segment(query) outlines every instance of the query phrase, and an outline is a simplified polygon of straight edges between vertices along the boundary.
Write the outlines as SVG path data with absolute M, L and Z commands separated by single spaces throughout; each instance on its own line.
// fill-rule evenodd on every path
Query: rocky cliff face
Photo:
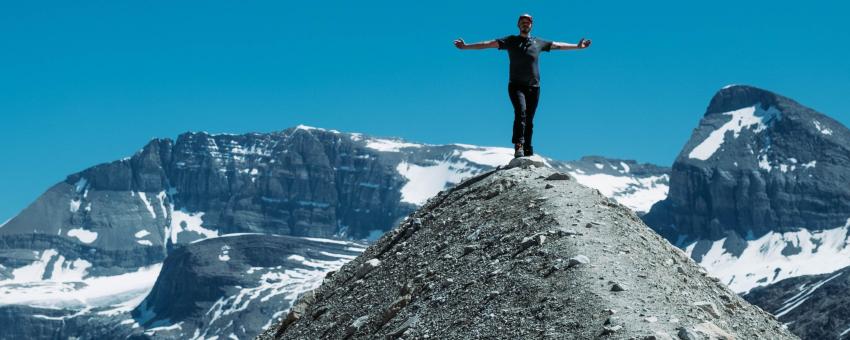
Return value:
M 815 273 L 805 266 L 805 262 L 830 260 L 843 257 L 845 247 L 818 247 L 846 233 L 850 207 L 850 187 L 839 184 L 847 183 L 850 175 L 850 130 L 834 120 L 781 95 L 749 86 L 730 86 L 719 91 L 712 99 L 704 116 L 674 163 L 670 179 L 670 191 L 666 199 L 658 203 L 642 218 L 670 241 L 687 250 L 690 255 L 738 292 L 788 277 Z M 840 267 L 830 267 L 827 272 Z
M 787 98 L 764 90 L 745 86 L 733 86 L 719 91 L 711 101 L 705 115 L 673 165 L 670 193 L 666 199 L 645 218 L 669 239 L 684 235 L 689 239 L 720 239 L 730 231 L 742 236 L 758 237 L 772 231 L 794 231 L 801 227 L 814 231 L 833 228 L 844 224 L 850 210 L 850 188 L 832 183 L 846 183 L 850 176 L 850 130 L 834 120 Z
M 532 338 L 589 339 L 593 338 L 640 339 L 759 338 L 796 339 L 768 314 L 748 304 L 716 280 L 706 277 L 696 263 L 645 226 L 631 210 L 574 181 L 571 177 L 527 160 L 516 160 L 507 168 L 479 175 L 434 198 L 394 230 L 386 234 L 354 260 L 326 279 L 320 288 L 302 298 L 281 323 L 261 335 L 259 339 L 359 338 Z

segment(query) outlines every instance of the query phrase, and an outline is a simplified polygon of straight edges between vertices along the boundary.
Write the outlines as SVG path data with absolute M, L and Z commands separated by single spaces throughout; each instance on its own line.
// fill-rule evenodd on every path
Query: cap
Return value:
M 533 19 L 531 15 L 527 13 L 526 13 L 519 16 L 518 21 L 522 20 L 520 19 L 526 18 L 533 22 Z

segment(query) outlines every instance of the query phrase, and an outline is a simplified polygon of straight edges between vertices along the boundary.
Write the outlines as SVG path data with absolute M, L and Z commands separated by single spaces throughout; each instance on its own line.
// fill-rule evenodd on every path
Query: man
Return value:
M 514 118 L 512 140 L 515 150 L 514 157 L 533 156 L 532 138 L 533 128 L 533 120 L 538 102 L 540 90 L 540 80 L 538 64 L 538 57 L 541 51 L 583 49 L 590 46 L 591 40 L 582 38 L 577 44 L 549 41 L 530 36 L 533 23 L 533 18 L 528 14 L 522 14 L 518 20 L 519 35 L 513 35 L 498 39 L 471 44 L 467 44 L 460 38 L 454 41 L 455 46 L 460 49 L 480 49 L 495 48 L 507 50 L 510 60 L 509 96 L 514 109 Z

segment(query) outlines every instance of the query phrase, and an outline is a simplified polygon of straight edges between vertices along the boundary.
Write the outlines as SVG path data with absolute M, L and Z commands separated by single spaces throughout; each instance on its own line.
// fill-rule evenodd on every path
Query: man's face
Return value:
M 533 24 L 531 19 L 525 18 L 521 18 L 518 23 L 518 26 L 521 33 L 530 33 Z

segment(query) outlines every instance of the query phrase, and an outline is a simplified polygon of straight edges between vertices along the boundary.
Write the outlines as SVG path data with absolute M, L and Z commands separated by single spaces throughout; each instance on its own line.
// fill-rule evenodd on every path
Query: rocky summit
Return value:
M 325 278 L 321 287 L 303 295 L 282 320 L 262 334 L 257 339 L 426 339 L 498 338 L 503 339 L 550 338 L 558 339 L 797 339 L 769 314 L 749 304 L 710 276 L 685 254 L 648 228 L 630 209 L 579 183 L 571 176 L 521 158 L 500 169 L 480 174 L 433 198 L 353 260 Z

